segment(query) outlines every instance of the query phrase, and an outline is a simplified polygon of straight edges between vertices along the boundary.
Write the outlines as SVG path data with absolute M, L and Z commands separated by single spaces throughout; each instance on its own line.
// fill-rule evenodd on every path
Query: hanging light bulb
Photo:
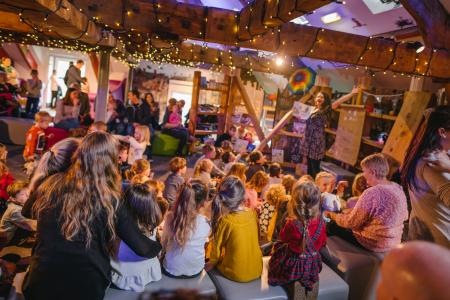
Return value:
M 279 57 L 277 57 L 275 61 L 275 62 L 277 66 L 281 66 L 284 62 L 283 58 Z

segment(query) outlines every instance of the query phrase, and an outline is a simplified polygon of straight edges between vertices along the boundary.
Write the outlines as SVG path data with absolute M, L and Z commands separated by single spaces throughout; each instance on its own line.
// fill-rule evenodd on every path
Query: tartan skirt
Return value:
M 307 251 L 311 248 L 300 254 L 292 251 L 287 243 L 277 243 L 274 247 L 273 254 L 270 259 L 269 264 L 268 281 L 270 285 L 285 285 L 297 281 L 309 291 L 312 289 L 314 284 L 319 281 L 319 274 L 322 268 L 322 262 L 321 257 L 318 251 Z

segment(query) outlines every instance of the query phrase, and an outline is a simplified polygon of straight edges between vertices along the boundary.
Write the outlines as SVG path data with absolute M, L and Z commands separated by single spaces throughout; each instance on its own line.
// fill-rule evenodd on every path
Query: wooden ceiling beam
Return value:
M 442 5 L 439 0 L 400 0 L 401 3 L 417 23 L 423 39 L 427 46 L 440 49 L 450 49 L 450 16 Z
M 48 0 L 3 0 L 0 4 L 0 11 L 14 13 L 20 15 L 19 20 L 23 20 L 26 26 L 30 27 L 31 31 L 52 35 L 56 35 L 64 39 L 75 39 L 85 43 L 111 47 L 115 47 L 115 40 L 112 34 L 108 32 L 103 32 L 102 27 L 96 24 L 85 15 L 77 9 L 67 0 L 56 1 Z M 23 30 L 24 25 L 20 25 L 16 31 Z

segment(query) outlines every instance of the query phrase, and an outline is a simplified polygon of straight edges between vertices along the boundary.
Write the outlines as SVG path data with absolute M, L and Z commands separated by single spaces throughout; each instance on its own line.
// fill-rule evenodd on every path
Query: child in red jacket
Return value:
M 45 145 L 45 134 L 44 130 L 48 128 L 51 121 L 51 117 L 48 112 L 42 111 L 35 114 L 35 124 L 27 131 L 26 136 L 26 142 L 24 151 L 23 156 L 26 161 L 34 160 L 36 155 L 41 155 Z

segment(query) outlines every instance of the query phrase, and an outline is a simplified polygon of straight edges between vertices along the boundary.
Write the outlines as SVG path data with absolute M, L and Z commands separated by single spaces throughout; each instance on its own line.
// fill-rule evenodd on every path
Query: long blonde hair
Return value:
M 109 133 L 95 132 L 88 135 L 83 139 L 74 156 L 74 161 L 67 172 L 55 174 L 44 181 L 39 188 L 40 194 L 32 209 L 38 220 L 46 210 L 60 207 L 58 219 L 61 225 L 61 233 L 67 241 L 72 241 L 78 238 L 82 238 L 88 248 L 93 238 L 92 225 L 98 217 L 104 215 L 106 219 L 106 227 L 111 237 L 110 244 L 115 239 L 114 219 L 121 193 L 121 183 L 120 176 L 117 166 L 118 153 L 116 141 Z
M 211 171 L 213 167 L 213 162 L 209 159 L 202 159 L 197 165 L 194 170 L 194 178 L 196 178 L 200 176 L 202 172 L 212 173 L 211 172 Z
M 144 142 L 148 145 L 150 144 L 150 131 L 148 127 L 144 125 L 138 125 L 137 127 L 136 125 L 135 131 L 137 131 L 140 133 L 142 141 L 137 141 L 141 143 Z

